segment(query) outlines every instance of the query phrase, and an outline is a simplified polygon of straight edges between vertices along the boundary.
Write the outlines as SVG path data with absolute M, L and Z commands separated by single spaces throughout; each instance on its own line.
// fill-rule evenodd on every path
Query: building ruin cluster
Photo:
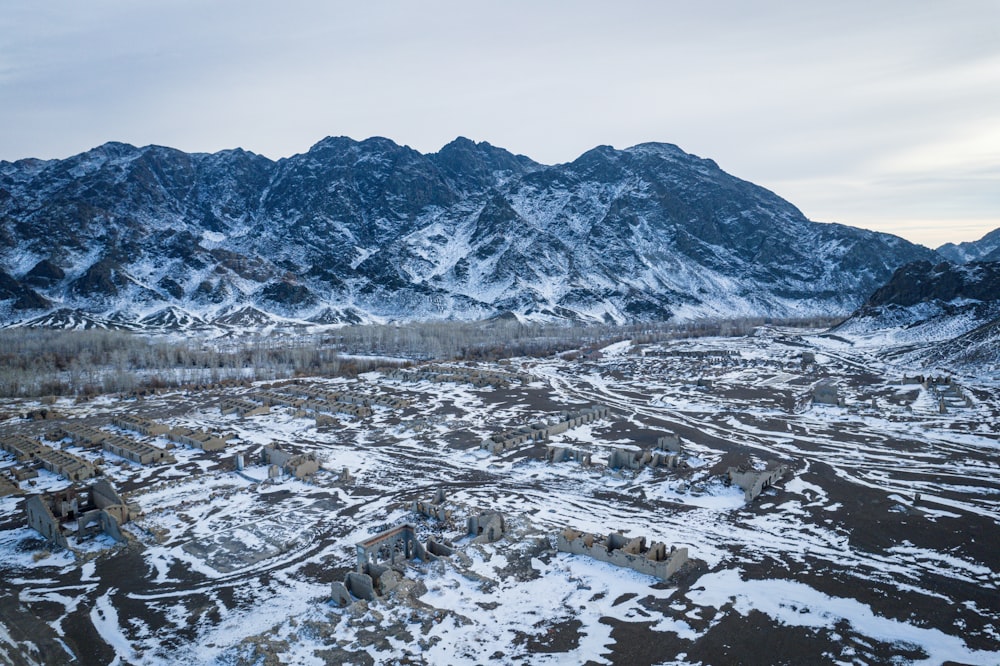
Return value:
M 441 383 L 446 382 L 471 385 L 478 388 L 488 387 L 505 388 L 514 385 L 526 385 L 533 379 L 529 374 L 506 372 L 494 369 L 488 369 L 457 366 L 446 366 L 427 364 L 416 368 L 404 368 L 382 369 L 388 379 L 406 382 L 413 382 L 426 381 L 434 383 Z
M 502 454 L 512 450 L 528 442 L 534 443 L 548 440 L 553 435 L 560 434 L 570 429 L 601 419 L 608 418 L 611 413 L 609 406 L 596 405 L 572 412 L 560 412 L 548 422 L 540 421 L 495 434 L 483 440 L 480 444 L 480 448 L 496 455 Z
M 31 496 L 26 500 L 25 507 L 28 524 L 51 543 L 69 550 L 75 550 L 70 546 L 69 537 L 75 537 L 77 543 L 100 534 L 108 535 L 119 543 L 127 541 L 120 527 L 141 513 L 137 504 L 126 502 L 106 479 L 99 479 L 84 492 L 72 487 L 51 493 Z

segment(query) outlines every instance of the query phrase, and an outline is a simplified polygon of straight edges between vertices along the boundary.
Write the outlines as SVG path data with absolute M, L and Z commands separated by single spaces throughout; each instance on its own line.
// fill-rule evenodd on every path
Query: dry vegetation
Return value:
M 186 337 L 165 337 L 115 330 L 47 330 L 16 328 L 0 330 L 0 397 L 33 397 L 63 395 L 86 397 L 99 394 L 248 380 L 271 380 L 296 376 L 350 376 L 387 363 L 387 357 L 403 364 L 407 360 L 493 360 L 518 356 L 543 356 L 571 350 L 585 351 L 627 338 L 642 343 L 675 338 L 746 334 L 765 321 L 758 319 L 706 321 L 680 324 L 662 323 L 625 326 L 548 324 L 525 324 L 513 321 L 416 323 L 404 325 L 372 325 L 347 327 L 319 334 L 287 333 L 212 338 L 194 333 Z M 779 322 L 785 325 L 816 327 L 832 324 L 832 320 L 809 319 Z

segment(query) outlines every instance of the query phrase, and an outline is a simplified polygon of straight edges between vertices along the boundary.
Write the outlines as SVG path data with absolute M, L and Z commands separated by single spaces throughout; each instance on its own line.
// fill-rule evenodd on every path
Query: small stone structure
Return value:
M 452 511 L 445 508 L 444 504 L 446 500 L 445 493 L 443 488 L 439 488 L 436 492 L 433 500 L 427 501 L 415 500 L 411 506 L 411 511 L 442 522 L 446 522 L 450 520 L 452 515 Z
M 765 470 L 757 470 L 746 466 L 732 467 L 727 468 L 727 481 L 740 487 L 745 491 L 745 501 L 749 503 L 759 496 L 761 492 L 789 473 L 790 469 L 786 464 L 771 463 Z
M 665 580 L 669 579 L 688 559 L 687 548 L 671 548 L 668 552 L 663 542 L 654 542 L 647 549 L 645 537 L 629 538 L 620 533 L 611 533 L 606 537 L 590 534 L 567 528 L 557 536 L 557 547 L 559 551 L 583 555 L 619 566 L 624 567 Z
M 207 452 L 224 450 L 226 446 L 226 440 L 206 432 L 200 430 L 187 428 L 172 428 L 166 434 L 167 439 L 171 441 L 193 447 Z
M 493 435 L 481 441 L 480 448 L 487 450 L 496 455 L 500 455 L 517 447 L 527 442 L 538 442 L 548 440 L 551 435 L 559 434 L 576 427 L 601 419 L 609 418 L 611 411 L 609 407 L 601 405 L 596 405 L 573 412 L 559 412 L 550 423 L 539 421 L 528 426 L 521 426 L 515 429 Z
M 548 445 L 546 448 L 546 461 L 550 463 L 558 463 L 566 461 L 574 461 L 589 467 L 592 463 L 592 454 L 582 450 L 566 446 Z
M 467 522 L 467 534 L 473 537 L 473 543 L 489 543 L 494 542 L 503 537 L 505 530 L 505 523 L 503 515 L 498 512 L 483 512 L 477 515 L 468 517 Z
M 60 438 L 69 438 L 76 445 L 86 448 L 93 448 L 100 447 L 103 441 L 111 437 L 110 433 L 86 425 L 69 423 L 63 425 L 56 430 L 56 435 Z
M 70 549 L 68 537 L 74 536 L 79 540 L 100 533 L 107 534 L 117 541 L 123 542 L 127 540 L 119 528 L 140 512 L 136 504 L 126 504 L 107 480 L 100 479 L 90 487 L 85 500 L 81 501 L 81 494 L 75 487 L 44 495 L 34 495 L 28 498 L 25 504 L 28 524 L 54 545 Z
M 164 462 L 175 462 L 166 450 L 147 443 L 138 441 L 124 436 L 112 436 L 102 442 L 101 446 L 106 451 L 142 465 Z
M 225 415 L 234 413 L 241 418 L 246 417 L 269 413 L 269 406 L 241 398 L 225 398 L 220 403 L 220 412 Z
M 12 454 L 18 462 L 40 465 L 50 472 L 63 476 L 72 481 L 81 481 L 95 476 L 96 470 L 92 464 L 83 459 L 64 451 L 54 449 L 37 441 L 19 434 L 12 434 L 0 437 L 0 449 Z
M 812 402 L 815 404 L 825 404 L 843 407 L 845 403 L 842 397 L 840 397 L 838 388 L 835 382 L 830 379 L 824 379 L 816 383 L 811 390 Z
M 319 470 L 319 463 L 313 453 L 299 454 L 286 451 L 276 446 L 265 446 L 261 452 L 262 463 L 281 470 L 285 473 L 302 480 L 306 480 Z M 269 471 L 269 477 L 272 476 Z
M 111 421 L 113 425 L 124 430 L 128 430 L 138 432 L 146 436 L 153 437 L 165 434 L 171 429 L 167 425 L 160 423 L 141 417 L 124 414 L 118 414 L 112 417 Z

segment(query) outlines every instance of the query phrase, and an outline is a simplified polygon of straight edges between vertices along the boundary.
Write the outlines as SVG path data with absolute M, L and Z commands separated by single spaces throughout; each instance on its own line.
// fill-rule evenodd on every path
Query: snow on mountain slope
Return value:
M 236 149 L 213 154 L 188 154 L 168 148 L 110 143 L 65 160 L 0 162 L 0 268 L 7 274 L 0 290 L 0 317 L 6 323 L 33 319 L 53 308 L 106 316 L 115 312 L 136 322 L 172 307 L 169 326 L 197 325 L 248 307 L 293 320 L 350 320 L 474 319 L 512 313 L 521 318 L 627 321 L 742 315 L 785 316 L 847 313 L 905 262 L 937 259 L 935 252 L 885 234 L 808 221 L 793 205 L 764 189 L 724 173 L 714 162 L 690 155 L 670 144 L 644 144 L 621 151 L 601 145 L 568 164 L 546 166 L 489 145 L 460 138 L 428 156 L 380 137 L 359 141 L 331 136 L 304 153 L 276 161 Z
M 899 347 L 897 358 L 910 364 L 959 368 L 1000 363 L 1000 262 L 974 262 L 966 264 L 916 262 L 901 267 L 885 285 L 876 290 L 863 307 L 832 331 L 837 335 L 848 338 L 856 344 L 873 347 Z

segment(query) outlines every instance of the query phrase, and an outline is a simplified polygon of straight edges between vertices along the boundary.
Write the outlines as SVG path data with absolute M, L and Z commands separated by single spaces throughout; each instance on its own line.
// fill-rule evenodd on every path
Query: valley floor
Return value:
M 103 472 L 144 514 L 126 525 L 128 545 L 101 538 L 78 544 L 81 555 L 52 548 L 25 523 L 24 495 L 0 496 L 0 663 L 168 664 L 341 663 L 889 664 L 1000 664 L 1000 396 L 996 377 L 959 377 L 963 400 L 943 399 L 932 385 L 900 382 L 920 369 L 889 365 L 873 347 L 853 347 L 848 340 L 763 328 L 752 336 L 637 345 L 625 342 L 573 358 L 522 359 L 475 366 L 529 378 L 479 387 L 456 381 L 407 381 L 376 370 L 355 380 L 308 378 L 270 388 L 311 387 L 409 401 L 404 407 L 373 403 L 371 416 L 335 414 L 319 418 L 290 406 L 243 418 L 220 412 L 223 398 L 259 396 L 262 386 L 167 393 L 137 401 L 106 398 L 83 404 L 56 402 L 57 421 L 7 420 L 2 429 L 40 438 L 62 422 L 112 429 L 110 417 L 123 411 L 167 424 L 235 434 L 224 453 L 175 447 L 173 463 L 142 466 L 103 452 L 67 445 L 65 450 L 92 461 L 101 456 Z M 404 521 L 414 524 L 419 535 L 453 543 L 459 555 L 406 565 L 408 582 L 386 596 L 341 607 L 331 601 L 331 585 L 355 567 L 356 543 Z M 592 559 L 555 550 L 556 536 L 567 527 L 602 535 L 617 531 L 689 550 L 690 561 L 668 582 Z M 494 456 L 480 446 L 485 437 L 595 404 L 609 406 L 612 415 Z M 666 432 L 680 435 L 686 468 L 608 469 L 612 449 L 652 449 Z M 310 481 L 269 476 L 256 451 L 274 443 L 316 456 L 322 467 Z M 723 479 L 730 465 L 788 464 L 792 472 L 751 502 Z M 466 516 L 497 510 L 507 519 L 505 536 L 492 543 L 474 543 L 466 533 Z M 452 517 L 442 522 L 411 512 L 411 502 L 430 500 L 442 488 Z M 592 454 L 593 465 L 545 462 L 546 444 L 567 446 Z M 843 406 L 811 403 L 811 388 L 824 377 L 836 381 Z M 28 494 L 62 488 L 68 482 L 44 470 L 19 486 Z M 13 457 L 1 454 L 0 469 L 14 466 Z M 235 469 L 235 454 L 244 453 L 246 468 Z

